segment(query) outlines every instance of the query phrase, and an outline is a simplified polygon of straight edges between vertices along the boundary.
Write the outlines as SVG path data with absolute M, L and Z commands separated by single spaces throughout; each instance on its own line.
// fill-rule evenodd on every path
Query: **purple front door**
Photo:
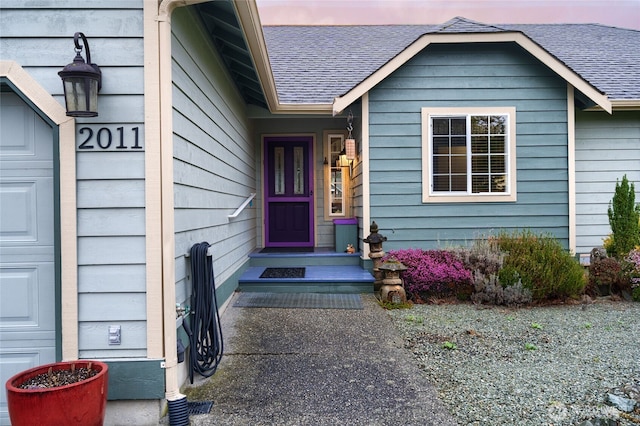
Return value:
M 314 247 L 314 216 L 312 178 L 313 174 L 312 165 L 312 137 L 305 136 L 297 137 L 289 136 L 285 137 L 268 137 L 264 139 L 265 147 L 265 189 L 265 247 Z

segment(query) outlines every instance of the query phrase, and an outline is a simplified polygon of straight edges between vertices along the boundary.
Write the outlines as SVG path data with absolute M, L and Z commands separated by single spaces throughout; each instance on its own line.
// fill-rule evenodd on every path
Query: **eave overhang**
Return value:
M 614 111 L 623 111 L 640 110 L 640 99 L 613 99 L 611 101 L 612 107 Z M 594 109 L 601 109 L 597 105 Z
M 612 113 L 612 103 L 605 94 L 601 92 L 555 57 L 548 52 L 521 32 L 509 32 L 481 33 L 433 33 L 423 35 L 388 62 L 345 94 L 334 99 L 333 106 L 333 115 L 338 114 L 382 81 L 416 55 L 431 44 L 480 43 L 500 43 L 511 42 L 516 43 L 547 66 L 571 85 L 581 92 L 603 110 Z
M 257 5 L 255 1 L 239 0 L 233 0 L 239 22 L 245 35 L 247 42 L 247 46 L 253 59 L 256 72 L 259 77 L 265 99 L 271 113 L 278 114 L 330 114 L 333 110 L 332 103 L 322 104 L 284 104 L 280 103 L 278 98 L 275 81 L 270 64 L 266 45 L 259 16 Z

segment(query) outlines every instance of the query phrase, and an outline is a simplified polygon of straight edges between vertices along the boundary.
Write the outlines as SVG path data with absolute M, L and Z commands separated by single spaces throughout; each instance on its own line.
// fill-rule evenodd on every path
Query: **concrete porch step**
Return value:
M 239 290 L 247 292 L 299 292 L 328 293 L 372 293 L 374 278 L 367 270 L 355 265 L 316 265 L 314 266 L 305 266 L 305 278 L 259 278 L 267 266 L 251 266 L 243 273 L 239 280 Z M 282 265 L 269 265 L 269 267 L 282 267 Z M 299 265 L 288 265 L 285 267 L 299 267 Z

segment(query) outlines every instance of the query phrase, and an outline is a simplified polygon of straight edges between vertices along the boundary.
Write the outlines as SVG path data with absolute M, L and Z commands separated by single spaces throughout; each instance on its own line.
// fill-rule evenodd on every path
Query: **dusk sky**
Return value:
M 337 25 L 360 24 L 438 24 L 443 23 L 456 16 L 491 24 L 510 23 L 597 23 L 640 30 L 640 0 L 257 0 L 262 25 Z

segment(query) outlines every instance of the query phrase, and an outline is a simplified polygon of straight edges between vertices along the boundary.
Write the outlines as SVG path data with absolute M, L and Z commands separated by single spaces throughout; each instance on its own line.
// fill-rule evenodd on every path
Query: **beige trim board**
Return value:
M 332 104 L 278 104 L 277 109 L 271 112 L 277 114 L 319 114 L 317 113 L 326 114 L 333 114 L 333 108 Z
M 63 360 L 74 360 L 78 358 L 79 351 L 78 340 L 78 302 L 77 294 L 78 290 L 77 273 L 77 218 L 75 138 L 75 119 L 67 116 L 65 108 L 18 64 L 13 61 L 0 61 L 0 77 L 5 77 L 25 96 L 50 119 L 58 125 L 59 139 L 60 221 L 61 279 L 61 314 L 62 356 Z
M 640 110 L 640 99 L 621 99 L 615 100 L 615 99 L 611 101 L 612 105 L 614 111 L 623 110 Z
M 162 239 L 161 228 L 162 224 L 161 205 L 161 183 L 160 146 L 157 142 L 160 138 L 160 97 L 159 88 L 160 82 L 158 46 L 159 27 L 156 21 L 158 10 L 158 4 L 156 0 L 145 0 L 143 7 L 144 31 L 144 71 L 145 145 L 145 215 L 146 279 L 147 357 L 152 358 L 161 358 L 164 353 L 163 323 L 162 310 L 163 291 L 162 286 Z
M 513 42 L 519 45 L 550 68 L 560 76 L 607 112 L 611 113 L 612 106 L 608 98 L 589 83 L 521 32 L 502 32 L 500 33 L 452 34 L 425 34 L 391 60 L 344 95 L 336 98 L 333 104 L 333 114 L 338 114 L 382 81 L 429 45 L 439 43 L 486 43 Z
M 640 99 L 611 99 L 612 111 L 627 111 L 640 110 Z M 603 111 L 603 107 L 596 105 L 591 107 L 583 109 L 586 111 L 591 112 L 594 111 Z
M 569 248 L 572 254 L 576 252 L 577 237 L 576 196 L 576 157 L 575 134 L 575 108 L 574 97 L 575 95 L 573 86 L 567 83 L 567 130 L 568 142 L 567 146 L 568 164 L 568 196 L 569 200 L 568 211 L 569 237 Z
M 370 114 L 369 107 L 369 97 L 368 93 L 364 93 L 362 97 L 361 110 L 362 121 L 361 132 L 361 153 L 362 157 L 361 161 L 362 167 L 362 205 L 363 237 L 369 236 L 372 219 L 371 217 L 370 190 L 370 138 L 369 128 L 370 124 L 369 119 Z M 370 251 L 369 244 L 363 244 L 362 257 L 367 260 Z

